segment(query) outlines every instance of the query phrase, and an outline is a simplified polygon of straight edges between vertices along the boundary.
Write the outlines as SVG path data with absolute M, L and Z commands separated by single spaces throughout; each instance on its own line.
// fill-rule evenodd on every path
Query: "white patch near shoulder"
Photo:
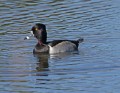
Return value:
M 56 45 L 52 47 L 49 45 L 48 44 L 49 48 L 49 53 L 51 54 L 63 52 L 71 52 L 77 50 L 77 46 L 73 43 L 68 41 L 64 41 L 60 43 L 59 43 Z

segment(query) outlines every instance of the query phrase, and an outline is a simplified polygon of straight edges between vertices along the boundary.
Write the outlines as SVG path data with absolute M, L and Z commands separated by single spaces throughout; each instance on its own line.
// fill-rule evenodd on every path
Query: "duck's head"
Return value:
M 46 26 L 43 24 L 38 23 L 34 25 L 31 30 L 33 31 L 34 38 L 35 36 L 36 38 L 36 39 L 44 44 L 46 43 L 47 37 Z

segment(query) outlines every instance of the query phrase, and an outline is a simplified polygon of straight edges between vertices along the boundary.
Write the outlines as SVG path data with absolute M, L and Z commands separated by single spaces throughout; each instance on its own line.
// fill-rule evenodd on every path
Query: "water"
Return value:
M 21 1 L 13 0 L 0 0 L 0 93 L 97 93 L 119 93 L 120 79 L 120 46 L 120 1 L 118 0 L 65 0 L 33 0 L 19 0 Z M 48 40 L 61 39 L 77 39 L 81 37 L 85 39 L 83 43 L 79 46 L 79 53 L 66 53 L 55 55 L 48 55 L 44 54 L 40 55 L 33 55 L 32 51 L 36 42 L 33 36 L 30 40 L 24 40 L 24 37 L 28 35 L 31 28 L 35 23 L 42 23 L 46 24 L 48 33 Z

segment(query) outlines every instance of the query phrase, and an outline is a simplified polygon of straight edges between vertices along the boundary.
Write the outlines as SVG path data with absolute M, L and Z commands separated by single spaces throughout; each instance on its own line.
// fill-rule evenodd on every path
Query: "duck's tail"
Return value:
M 84 39 L 83 38 L 79 38 L 77 41 L 80 43 L 84 41 Z

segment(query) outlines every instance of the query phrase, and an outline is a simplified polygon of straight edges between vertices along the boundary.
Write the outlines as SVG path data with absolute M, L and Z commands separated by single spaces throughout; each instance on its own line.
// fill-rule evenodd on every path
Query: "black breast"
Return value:
M 35 49 L 34 48 L 33 52 L 37 52 L 41 53 L 42 52 L 49 52 L 49 48 L 48 45 L 45 44 L 43 45 L 36 44 Z

